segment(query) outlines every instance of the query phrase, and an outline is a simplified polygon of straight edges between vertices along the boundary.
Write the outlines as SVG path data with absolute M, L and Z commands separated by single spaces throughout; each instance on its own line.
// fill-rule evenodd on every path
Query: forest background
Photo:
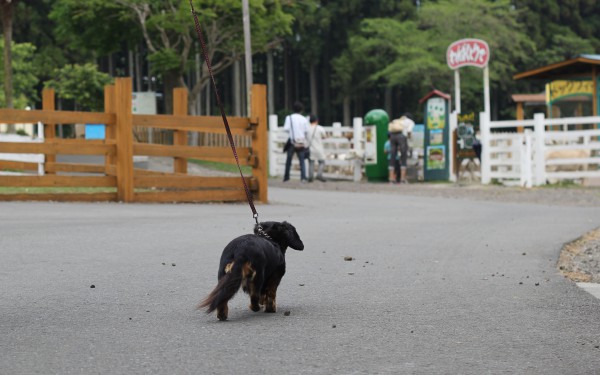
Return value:
M 324 126 L 338 120 L 350 126 L 352 117 L 363 117 L 370 109 L 383 108 L 394 118 L 410 111 L 419 122 L 423 109 L 417 101 L 434 88 L 454 94 L 454 77 L 445 60 L 446 49 L 454 41 L 464 38 L 480 38 L 489 44 L 492 119 L 514 119 L 513 93 L 542 93 L 544 81 L 513 81 L 514 74 L 584 54 L 600 53 L 600 1 L 590 0 L 249 0 L 252 38 L 253 82 L 269 84 L 269 113 L 283 115 L 289 113 L 295 100 L 305 102 L 306 112 L 317 113 Z M 56 88 L 59 106 L 64 109 L 102 110 L 102 87 L 115 77 L 132 76 L 135 91 L 156 91 L 160 113 L 171 113 L 171 92 L 174 87 L 186 87 L 189 92 L 190 114 L 214 115 L 216 109 L 206 68 L 202 63 L 188 0 L 0 0 L 3 27 L 2 54 L 4 73 L 0 79 L 4 87 L 0 95 L 0 107 L 40 108 L 40 92 L 44 86 Z M 193 0 L 206 34 L 208 49 L 228 115 L 243 115 L 245 111 L 244 48 L 241 0 Z M 461 68 L 461 98 L 463 113 L 483 111 L 483 84 L 481 68 Z

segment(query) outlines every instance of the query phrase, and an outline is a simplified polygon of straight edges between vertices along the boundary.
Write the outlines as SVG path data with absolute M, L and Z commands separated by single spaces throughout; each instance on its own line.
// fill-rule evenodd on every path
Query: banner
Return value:
M 563 80 L 556 80 L 546 85 L 546 101 L 549 105 L 558 100 L 571 96 L 578 96 L 582 95 L 593 96 L 593 84 L 591 80 L 579 80 L 575 81 Z

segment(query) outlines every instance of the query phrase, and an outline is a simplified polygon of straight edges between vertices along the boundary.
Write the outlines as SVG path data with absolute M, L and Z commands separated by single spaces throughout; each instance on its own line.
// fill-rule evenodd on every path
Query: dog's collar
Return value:
M 269 240 L 274 241 L 272 237 L 267 234 L 263 229 L 262 226 L 258 225 L 257 224 L 256 231 L 258 236 L 264 237 Z

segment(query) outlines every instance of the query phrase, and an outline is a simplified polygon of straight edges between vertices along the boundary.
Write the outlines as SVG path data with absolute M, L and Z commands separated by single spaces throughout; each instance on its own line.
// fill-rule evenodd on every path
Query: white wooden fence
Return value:
M 38 175 L 44 175 L 44 170 L 45 156 L 42 154 L 16 154 L 0 153 L 0 160 L 10 161 L 25 162 L 38 163 Z M 37 125 L 37 137 L 29 136 L 25 136 L 14 134 L 0 134 L 0 142 L 44 142 L 44 137 L 43 124 L 39 123 Z M 0 170 L 0 175 L 5 174 L 5 175 L 14 174 L 22 174 L 17 172 L 4 171 Z M 33 128 L 33 124 L 29 124 Z
M 600 123 L 600 117 L 587 117 L 548 119 L 541 113 L 535 114 L 533 120 L 502 121 L 490 121 L 487 115 L 484 111 L 480 114 L 481 124 L 482 160 L 481 172 L 483 184 L 488 184 L 495 180 L 501 183 L 527 187 L 544 185 L 548 182 L 589 178 L 600 178 L 600 129 L 595 125 Z M 496 132 L 492 133 L 492 129 L 502 129 L 515 127 L 527 127 L 523 133 L 506 133 Z M 569 130 L 569 126 L 592 125 L 590 130 Z
M 358 181 L 362 180 L 365 151 L 365 139 L 363 128 L 362 118 L 354 118 L 352 127 L 341 126 L 341 123 L 333 123 L 333 127 L 325 127 L 327 137 L 323 142 L 326 156 L 324 177 L 331 179 L 346 179 Z M 269 175 L 274 176 L 283 176 L 284 172 L 287 153 L 283 153 L 283 147 L 289 137 L 288 132 L 279 127 L 277 115 L 269 115 Z M 290 176 L 298 178 L 300 172 L 298 158 L 294 157 L 292 161 L 292 167 Z

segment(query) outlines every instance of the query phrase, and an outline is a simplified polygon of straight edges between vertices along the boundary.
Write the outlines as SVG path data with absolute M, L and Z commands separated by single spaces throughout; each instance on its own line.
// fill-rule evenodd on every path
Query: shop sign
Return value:
M 461 39 L 451 44 L 447 50 L 447 63 L 450 68 L 454 70 L 464 66 L 472 66 L 481 68 L 485 68 L 488 64 L 490 53 L 488 44 L 485 41 L 477 39 Z

